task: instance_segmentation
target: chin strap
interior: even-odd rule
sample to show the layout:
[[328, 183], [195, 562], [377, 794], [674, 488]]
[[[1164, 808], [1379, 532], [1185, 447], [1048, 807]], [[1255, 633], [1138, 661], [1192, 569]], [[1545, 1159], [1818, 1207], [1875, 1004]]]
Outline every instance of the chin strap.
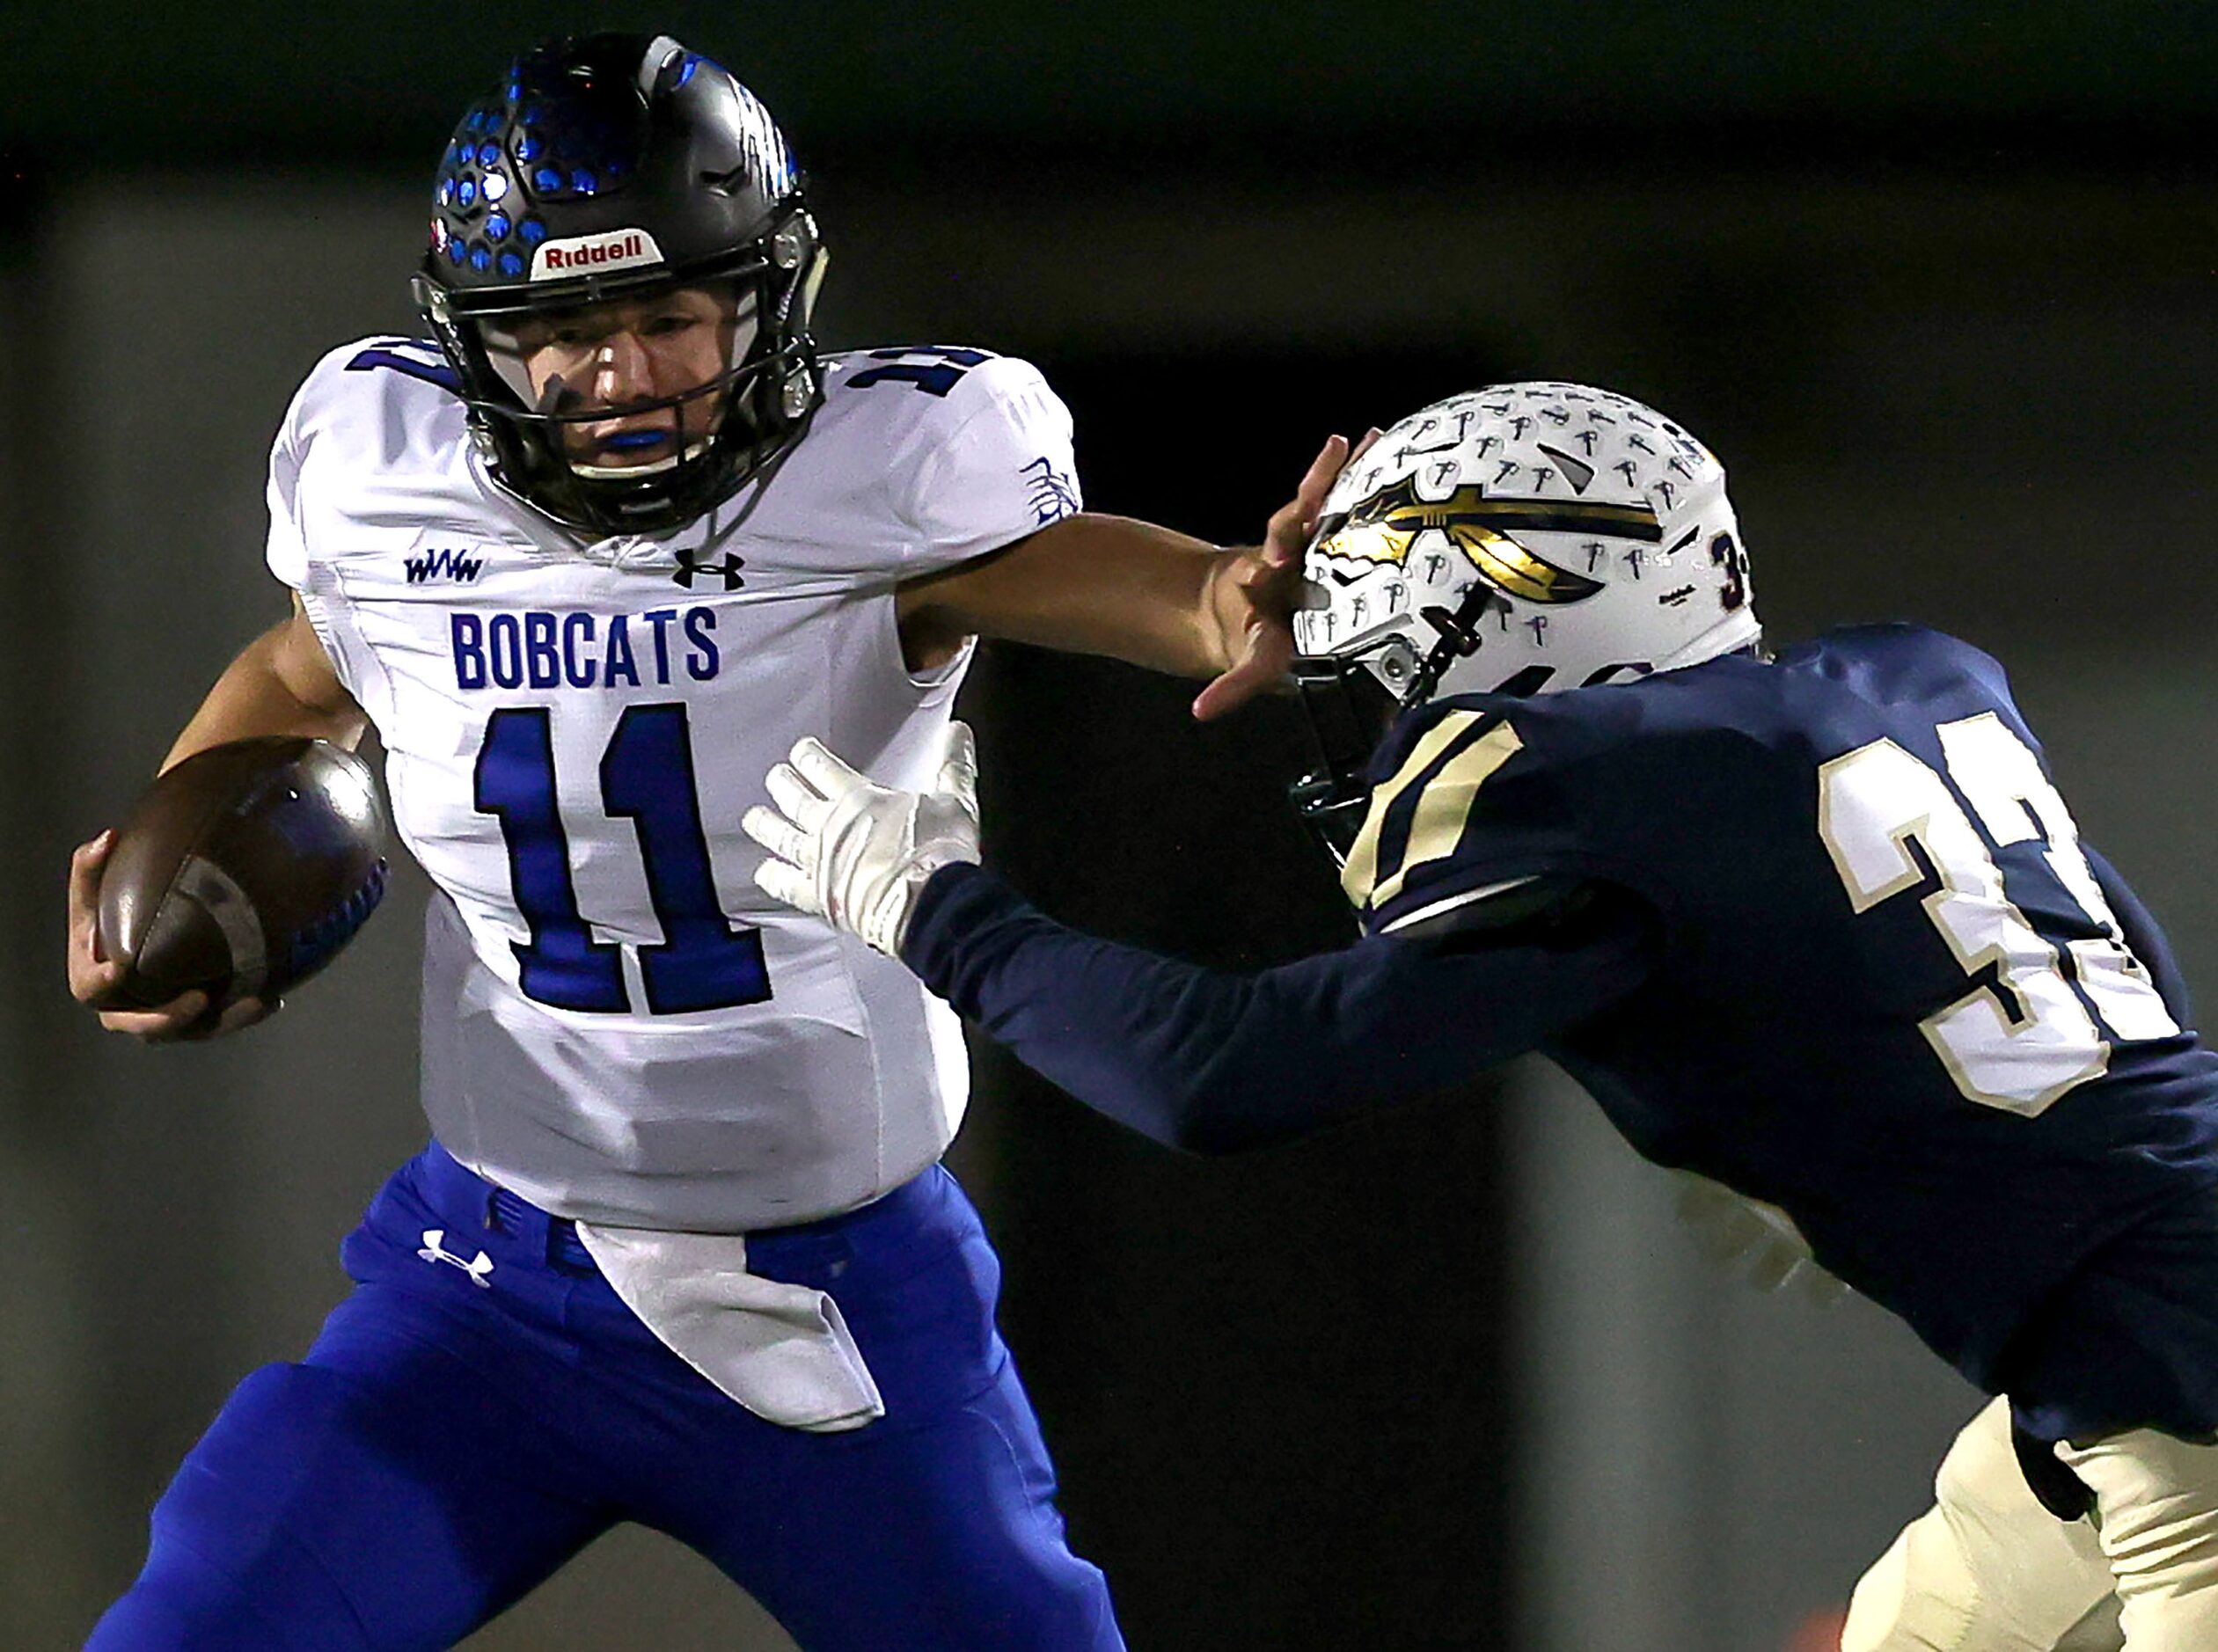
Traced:
[[1487, 584], [1475, 584], [1453, 611], [1436, 604], [1421, 610], [1421, 617], [1440, 634], [1424, 658], [1400, 702], [1404, 713], [1427, 701], [1449, 668], [1458, 660], [1475, 654], [1483, 641], [1477, 630], [1478, 622], [1499, 602], [1497, 595]]

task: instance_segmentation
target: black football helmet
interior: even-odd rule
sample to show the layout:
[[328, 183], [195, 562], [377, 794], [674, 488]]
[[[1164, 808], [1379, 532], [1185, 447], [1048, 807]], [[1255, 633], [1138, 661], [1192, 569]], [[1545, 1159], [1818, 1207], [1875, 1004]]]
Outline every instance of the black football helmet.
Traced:
[[[823, 391], [807, 320], [826, 260], [786, 142], [762, 104], [725, 69], [667, 37], [606, 33], [553, 40], [520, 56], [496, 91], [465, 114], [440, 165], [429, 249], [415, 284], [417, 301], [459, 379], [479, 454], [495, 483], [558, 521], [597, 537], [666, 530], [703, 515], [794, 440]], [[730, 342], [714, 377], [661, 399], [595, 407], [557, 376], [536, 392], [524, 366], [534, 340], [588, 307], [619, 299], [651, 300], [680, 289], [706, 289], [730, 307]], [[595, 465], [580, 457], [582, 428], [620, 415], [667, 413], [670, 429], [631, 443], [667, 449], [650, 460]], [[680, 410], [703, 395], [716, 400], [706, 420]]]

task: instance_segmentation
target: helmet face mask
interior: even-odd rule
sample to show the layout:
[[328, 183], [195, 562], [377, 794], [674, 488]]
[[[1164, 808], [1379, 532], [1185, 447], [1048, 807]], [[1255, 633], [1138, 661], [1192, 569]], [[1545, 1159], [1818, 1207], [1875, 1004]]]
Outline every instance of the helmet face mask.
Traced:
[[[477, 331], [489, 367], [521, 404], [572, 435], [597, 412], [686, 407], [714, 398], [749, 365], [759, 325], [754, 291], [725, 280], [560, 309], [538, 308], [511, 317], [487, 317]], [[633, 393], [614, 400], [597, 396], [595, 379], [604, 372], [626, 374]]]
[[1318, 766], [1290, 789], [1297, 810], [1328, 848], [1336, 864], [1343, 866], [1368, 808], [1369, 789], [1366, 775], [1372, 756], [1405, 708], [1405, 703], [1389, 691], [1383, 672], [1374, 669], [1368, 654], [1386, 647], [1408, 652], [1408, 643], [1396, 637], [1358, 652], [1325, 657], [1297, 656], [1292, 672], [1318, 757]]
[[498, 93], [466, 113], [443, 164], [430, 250], [416, 284], [417, 300], [460, 379], [479, 454], [492, 481], [553, 519], [594, 537], [670, 530], [714, 508], [797, 437], [821, 395], [821, 379], [807, 325], [826, 259], [783, 140], [760, 104], [725, 71], [664, 37], [603, 35], [553, 42], [519, 58]]
[[[1345, 469], [1329, 494], [1305, 561], [1307, 599], [1295, 617], [1296, 675], [1323, 766], [1294, 789], [1298, 807], [1331, 846], [1368, 798], [1368, 760], [1386, 724], [1440, 693], [1541, 694], [1629, 680], [1757, 646], [1760, 636], [1750, 596], [1746, 559], [1718, 462], [1699, 442], [1656, 411], [1609, 391], [1557, 382], [1496, 385], [1438, 403], [1402, 420]], [[1349, 729], [1376, 730], [1355, 759]], [[1380, 696], [1393, 707], [1380, 725]]]

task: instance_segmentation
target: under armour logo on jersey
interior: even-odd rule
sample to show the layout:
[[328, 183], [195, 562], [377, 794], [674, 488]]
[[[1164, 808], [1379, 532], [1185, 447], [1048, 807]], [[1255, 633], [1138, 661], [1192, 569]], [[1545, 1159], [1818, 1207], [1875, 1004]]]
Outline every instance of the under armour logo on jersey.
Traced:
[[422, 584], [439, 578], [463, 583], [473, 583], [484, 567], [483, 554], [473, 555], [462, 549], [441, 547], [430, 549], [420, 555], [404, 555], [403, 559], [406, 580], [409, 584]]
[[741, 571], [745, 565], [743, 559], [728, 552], [719, 563], [703, 563], [696, 560], [697, 552], [690, 549], [681, 548], [676, 553], [677, 567], [672, 577], [673, 582], [689, 590], [693, 589], [696, 576], [705, 574], [721, 575], [724, 590], [728, 592], [739, 588], [743, 583]]
[[480, 1249], [474, 1259], [467, 1261], [444, 1249], [443, 1243], [446, 1229], [423, 1230], [423, 1246], [416, 1253], [421, 1259], [431, 1263], [445, 1262], [462, 1269], [479, 1288], [490, 1289], [487, 1276], [494, 1270], [494, 1263], [487, 1253]]

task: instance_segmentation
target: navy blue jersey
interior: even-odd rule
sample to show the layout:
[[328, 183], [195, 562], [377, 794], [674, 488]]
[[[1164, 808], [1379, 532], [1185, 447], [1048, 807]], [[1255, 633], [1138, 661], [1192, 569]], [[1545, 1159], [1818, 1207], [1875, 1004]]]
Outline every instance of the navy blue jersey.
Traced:
[[[1374, 764], [1373, 805], [1343, 881], [1362, 911], [1366, 937], [1345, 951], [1255, 976], [1227, 976], [1068, 935], [970, 873], [934, 880], [904, 953], [931, 983], [1080, 1097], [1175, 1141], [1267, 1139], [1407, 1096], [1523, 1049], [1543, 1049], [1582, 1080], [1638, 1150], [1784, 1208], [1827, 1268], [1893, 1312], [1975, 1383], [2025, 1396], [2036, 1426], [2059, 1436], [2149, 1422], [2189, 1434], [2218, 1426], [2218, 1064], [2187, 1028], [2186, 998], [2159, 931], [2112, 870], [2082, 844], [1995, 662], [1957, 640], [1909, 627], [1836, 632], [1769, 662], [1735, 656], [1631, 683], [1524, 700], [1478, 695], [1436, 701], [1399, 724]], [[1519, 887], [1585, 890], [1563, 924], [1493, 933], [1460, 923]], [[2099, 1356], [2071, 1334], [2074, 1320], [2102, 1327]]]

